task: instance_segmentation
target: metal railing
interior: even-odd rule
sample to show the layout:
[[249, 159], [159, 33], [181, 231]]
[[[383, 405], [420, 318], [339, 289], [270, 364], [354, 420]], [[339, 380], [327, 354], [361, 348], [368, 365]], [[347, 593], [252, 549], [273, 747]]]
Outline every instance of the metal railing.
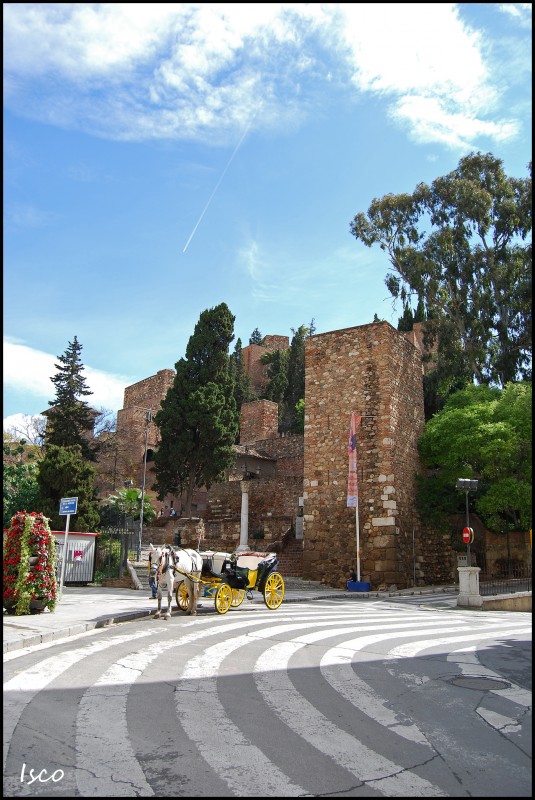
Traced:
[[523, 592], [532, 590], [532, 569], [531, 564], [518, 564], [491, 574], [486, 573], [482, 571], [479, 576], [479, 587], [480, 595], [485, 596]]
[[109, 519], [110, 524], [102, 527], [97, 546], [95, 577], [96, 583], [104, 578], [120, 578], [128, 572], [127, 561], [137, 562], [138, 538], [138, 528], [131, 517], [124, 515], [118, 515], [116, 519]]

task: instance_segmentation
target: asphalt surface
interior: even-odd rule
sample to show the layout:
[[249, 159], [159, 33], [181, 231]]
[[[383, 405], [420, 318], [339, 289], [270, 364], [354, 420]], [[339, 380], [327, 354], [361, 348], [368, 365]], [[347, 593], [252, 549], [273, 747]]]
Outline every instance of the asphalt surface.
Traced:
[[[39, 613], [19, 616], [3, 612], [3, 653], [86, 632], [92, 629], [151, 616], [156, 612], [157, 601], [152, 599], [148, 590], [105, 588], [98, 586], [89, 585], [85, 586], [65, 586], [53, 612], [46, 611]], [[286, 588], [283, 603], [322, 600], [330, 598], [350, 598], [356, 602], [369, 598], [385, 600], [399, 598], [435, 602], [457, 591], [453, 586], [426, 587], [388, 592], [353, 592], [325, 587]], [[264, 605], [263, 595], [253, 590], [253, 603]], [[213, 604], [213, 599], [205, 597], [199, 601], [202, 605]], [[177, 610], [173, 599], [173, 614], [182, 613]], [[163, 597], [162, 607], [166, 608], [167, 598]], [[450, 605], [456, 605], [453, 599]]]

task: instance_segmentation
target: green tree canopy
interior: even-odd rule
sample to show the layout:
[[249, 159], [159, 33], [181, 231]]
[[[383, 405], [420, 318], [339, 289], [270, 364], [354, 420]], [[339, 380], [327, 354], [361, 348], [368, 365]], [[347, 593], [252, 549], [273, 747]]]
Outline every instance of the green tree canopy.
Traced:
[[489, 529], [498, 532], [513, 530], [527, 530], [531, 522], [532, 439], [531, 382], [508, 383], [503, 389], [482, 385], [469, 387], [450, 396], [442, 409], [427, 424], [418, 446], [422, 461], [429, 471], [426, 477], [419, 476], [418, 504], [422, 518], [437, 521], [451, 513], [463, 512], [465, 496], [455, 489], [457, 478], [477, 478], [479, 483], [474, 502], [475, 508]]
[[174, 381], [154, 418], [160, 432], [161, 441], [154, 458], [155, 483], [153, 487], [161, 500], [169, 493], [185, 494], [185, 515], [191, 515], [191, 505], [194, 489], [211, 485], [224, 479], [226, 470], [235, 463], [234, 445], [238, 434], [238, 416], [234, 394], [234, 385], [228, 349], [233, 337], [234, 318], [225, 302], [211, 309], [202, 312], [187, 346], [185, 359], [181, 359], [175, 364], [176, 373]]
[[437, 342], [437, 365], [442, 383], [441, 392], [447, 396], [448, 380], [504, 385], [508, 382], [531, 377], [531, 162], [528, 177], [520, 180], [506, 176], [501, 161], [490, 154], [473, 153], [460, 160], [458, 168], [428, 185], [420, 183], [412, 194], [387, 195], [380, 199], [374, 199], [367, 212], [356, 214], [350, 226], [351, 233], [368, 247], [378, 244], [388, 255], [391, 269], [384, 280], [391, 294], [405, 302], [411, 294], [423, 299], [427, 313], [425, 328], [428, 343]]
[[241, 340], [239, 337], [236, 342], [234, 350], [230, 358], [230, 371], [234, 384], [234, 396], [238, 414], [244, 402], [249, 402], [257, 398], [252, 388], [250, 376], [246, 372]]
[[46, 446], [45, 455], [39, 466], [38, 481], [40, 493], [40, 509], [50, 520], [51, 530], [63, 530], [65, 526], [65, 516], [59, 516], [60, 500], [66, 497], [78, 497], [77, 513], [71, 516], [69, 529], [73, 531], [86, 532], [94, 532], [99, 524], [98, 502], [95, 497], [94, 481], [95, 475], [95, 468], [83, 458], [81, 447], [77, 445], [62, 447], [51, 444]]
[[22, 439], [18, 442], [7, 442], [4, 438], [3, 449], [4, 462], [3, 469], [3, 527], [8, 529], [12, 517], [19, 511], [31, 512], [40, 510], [39, 493], [37, 478], [39, 467], [33, 450], [38, 448], [27, 447], [26, 440]]
[[57, 357], [60, 363], [55, 365], [58, 371], [51, 379], [56, 388], [56, 398], [47, 404], [51, 407], [47, 413], [47, 421], [45, 437], [45, 443], [63, 447], [80, 446], [84, 458], [92, 460], [96, 459], [96, 448], [90, 444], [94, 423], [95, 413], [82, 398], [92, 394], [82, 373], [83, 367], [80, 357], [82, 346], [75, 335], [73, 342], [69, 342], [64, 354]]
[[[108, 496], [105, 501], [105, 506], [113, 512], [131, 517], [134, 519], [140, 519], [141, 513], [141, 504], [142, 490], [139, 488], [125, 488], [120, 489], [114, 494]], [[149, 498], [144, 494], [143, 501], [143, 520], [144, 524], [148, 524], [155, 520], [157, 515]]]
[[280, 426], [283, 416], [285, 407], [284, 402], [288, 386], [288, 360], [289, 352], [286, 350], [275, 350], [267, 352], [261, 356], [261, 363], [268, 366], [267, 374], [268, 376], [268, 381], [261, 398], [269, 400], [278, 404], [278, 418]]
[[305, 396], [305, 341], [307, 337], [313, 335], [315, 328], [314, 319], [312, 319], [309, 326], [302, 325], [297, 329], [291, 329], [293, 334], [290, 346], [287, 350], [279, 350], [267, 351], [260, 359], [262, 363], [268, 365], [268, 382], [261, 397], [278, 403], [279, 425], [279, 431], [302, 432], [304, 407], [297, 411], [297, 405]]

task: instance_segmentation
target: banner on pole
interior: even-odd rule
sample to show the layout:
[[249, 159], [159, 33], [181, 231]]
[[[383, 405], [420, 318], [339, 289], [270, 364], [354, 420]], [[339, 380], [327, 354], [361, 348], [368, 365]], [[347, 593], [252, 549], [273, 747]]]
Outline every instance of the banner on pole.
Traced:
[[348, 447], [349, 466], [348, 473], [347, 507], [357, 507], [358, 499], [357, 464], [357, 453], [356, 446], [357, 438], [356, 431], [361, 421], [362, 417], [352, 412], [351, 417]]

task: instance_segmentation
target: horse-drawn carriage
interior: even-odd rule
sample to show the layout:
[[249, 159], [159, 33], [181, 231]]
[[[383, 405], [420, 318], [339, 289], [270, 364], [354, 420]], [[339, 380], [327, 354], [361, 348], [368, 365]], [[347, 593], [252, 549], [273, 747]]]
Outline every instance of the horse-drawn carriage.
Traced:
[[167, 545], [162, 548], [154, 548], [151, 544], [151, 553], [155, 554], [154, 563], [159, 564], [156, 576], [158, 607], [154, 617], [158, 618], [161, 614], [162, 586], [166, 586], [168, 602], [165, 618], [169, 619], [171, 615], [171, 600], [174, 593], [178, 608], [189, 614], [196, 614], [198, 596], [213, 597], [216, 611], [224, 615], [230, 609], [239, 607], [246, 596], [252, 601], [252, 590], [262, 593], [266, 606], [273, 610], [280, 606], [284, 597], [284, 580], [277, 570], [278, 560], [276, 553], [245, 552], [232, 554], [210, 551], [201, 552], [188, 548], [173, 548]]
[[[275, 553], [246, 552], [241, 554], [210, 551], [200, 552], [203, 562], [200, 583], [204, 597], [213, 597], [216, 611], [224, 615], [229, 609], [239, 607], [246, 596], [251, 600], [253, 599], [252, 591], [256, 590], [262, 593], [266, 606], [273, 610], [280, 606], [284, 597], [284, 580], [277, 570], [278, 560]], [[190, 600], [186, 581], [180, 580], [176, 588], [175, 596], [178, 607], [183, 610], [188, 609]]]

